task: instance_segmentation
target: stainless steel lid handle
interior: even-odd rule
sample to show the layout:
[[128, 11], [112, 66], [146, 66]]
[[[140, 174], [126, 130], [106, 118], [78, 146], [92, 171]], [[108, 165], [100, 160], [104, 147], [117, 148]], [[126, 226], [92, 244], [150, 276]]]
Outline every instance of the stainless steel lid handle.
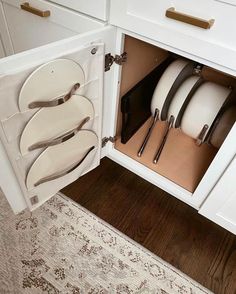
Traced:
[[94, 146], [90, 148], [89, 149], [84, 156], [80, 161], [74, 164], [73, 164], [65, 169], [48, 176], [41, 179], [34, 184], [35, 187], [39, 186], [41, 184], [57, 179], [70, 173], [80, 166], [82, 163], [93, 149], [95, 149], [95, 146]]
[[32, 151], [36, 149], [43, 148], [48, 148], [46, 147], [57, 145], [62, 143], [68, 140], [78, 133], [79, 129], [80, 131], [86, 122], [87, 123], [90, 119], [90, 117], [87, 117], [82, 120], [82, 122], [76, 128], [72, 130], [67, 132], [64, 134], [53, 139], [51, 139], [39, 142], [32, 145], [27, 149], [30, 151]]
[[29, 109], [39, 108], [46, 107], [54, 107], [64, 103], [70, 99], [72, 95], [74, 95], [77, 89], [78, 90], [80, 87], [80, 83], [76, 83], [71, 89], [69, 93], [62, 97], [57, 97], [56, 99], [49, 101], [37, 101], [31, 102], [28, 106]]

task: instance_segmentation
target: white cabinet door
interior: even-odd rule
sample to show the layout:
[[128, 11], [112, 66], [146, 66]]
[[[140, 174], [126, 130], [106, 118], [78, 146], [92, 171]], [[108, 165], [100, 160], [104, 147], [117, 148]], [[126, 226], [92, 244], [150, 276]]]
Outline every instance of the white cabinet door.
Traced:
[[[7, 25], [15, 53], [34, 48], [56, 41], [64, 39], [75, 35], [84, 33], [104, 26], [104, 23], [73, 11], [43, 0], [34, 0], [24, 3], [19, 0], [3, 0], [3, 8]], [[36, 15], [41, 13], [41, 15]]]
[[[62, 188], [75, 180], [81, 175], [88, 172], [99, 164], [101, 155], [102, 126], [103, 110], [103, 95], [104, 58], [106, 52], [110, 52], [114, 50], [116, 35], [116, 29], [108, 26], [107, 27], [85, 34], [75, 36], [70, 38], [4, 58], [0, 59], [0, 159], [2, 168], [0, 175], [0, 185], [13, 209], [16, 213], [27, 207], [32, 210], [38, 207]], [[89, 129], [96, 133], [98, 140], [96, 151], [92, 160], [81, 172], [77, 168], [65, 175], [61, 172], [61, 177], [41, 184], [33, 189], [28, 188], [26, 182], [28, 170], [33, 163], [30, 158], [25, 158], [19, 151], [19, 145], [20, 137], [28, 118], [33, 116], [27, 111], [22, 113], [18, 105], [19, 85], [21, 86], [29, 75], [38, 67], [52, 60], [60, 59], [61, 58], [66, 58], [74, 61], [80, 64], [84, 71], [85, 75], [85, 83], [81, 87], [82, 92], [77, 93], [91, 99], [95, 110], [95, 116], [92, 125]], [[112, 77], [112, 71], [105, 75], [111, 77]]]
[[211, 192], [201, 208], [199, 212], [201, 214], [228, 230], [235, 234], [236, 234], [236, 184], [235, 180], [236, 172], [236, 158], [235, 156], [230, 164], [227, 168], [224, 173]]

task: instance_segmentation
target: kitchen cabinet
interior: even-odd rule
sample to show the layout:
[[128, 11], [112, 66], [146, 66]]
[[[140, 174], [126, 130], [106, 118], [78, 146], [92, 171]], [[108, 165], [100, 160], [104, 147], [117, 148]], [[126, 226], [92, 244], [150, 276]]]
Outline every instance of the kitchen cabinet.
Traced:
[[[153, 164], [152, 158], [164, 132], [165, 122], [158, 122], [155, 128], [155, 133], [141, 158], [137, 156], [137, 152], [150, 125], [150, 120], [146, 121], [126, 144], [121, 143], [121, 98], [156, 68], [166, 63], [170, 58], [183, 57], [205, 66], [199, 71], [204, 79], [229, 87], [234, 85], [236, 68], [233, 62], [229, 63], [230, 54], [235, 55], [236, 46], [222, 37], [219, 29], [215, 34], [221, 36], [217, 42], [204, 36], [205, 30], [193, 27], [178, 27], [179, 33], [175, 38], [170, 37], [175, 33], [172, 25], [168, 26], [162, 18], [158, 15], [163, 30], [153, 31], [148, 23], [138, 18], [135, 26], [131, 27], [133, 15], [130, 11], [121, 16], [127, 8], [132, 9], [132, 1], [111, 2], [110, 22], [114, 25], [107, 25], [91, 18], [91, 22], [83, 32], [77, 31], [69, 20], [71, 15], [80, 21], [81, 15], [48, 2], [36, 1], [29, 4], [42, 10], [59, 11], [60, 19], [64, 19], [62, 32], [66, 23], [70, 32], [65, 34], [58, 32], [56, 41], [47, 31], [52, 26], [61, 27], [49, 17], [45, 25], [40, 22], [45, 20], [20, 10], [21, 17], [27, 17], [27, 28], [20, 27], [21, 34], [14, 33], [11, 27], [10, 18], [6, 16], [14, 49], [19, 53], [0, 60], [0, 122], [0, 136], [1, 140], [0, 158], [5, 171], [0, 173], [0, 185], [13, 209], [17, 213], [26, 207], [33, 211], [58, 191], [81, 176], [98, 166], [102, 157], [106, 156], [171, 194], [177, 198], [202, 212], [204, 207], [211, 198], [212, 189], [220, 182], [223, 174], [236, 154], [236, 146], [235, 142], [236, 126], [233, 126], [222, 146], [218, 149], [206, 144], [197, 147], [194, 140], [184, 134], [178, 129], [171, 129], [165, 148], [157, 165]], [[31, 109], [27, 103], [22, 107], [20, 100], [22, 89], [26, 88], [25, 83], [39, 70], [44, 71], [47, 77], [54, 76], [58, 73], [49, 63], [61, 60], [70, 60], [80, 65], [84, 74], [84, 79], [75, 95], [84, 95], [93, 103], [95, 116], [86, 128], [97, 136], [97, 142], [90, 154], [86, 153], [80, 163], [74, 162], [73, 169], [59, 166], [58, 175], [53, 174], [40, 179], [32, 185], [28, 185], [28, 178], [31, 168], [45, 150], [41, 149], [24, 154], [20, 148], [20, 141], [26, 125], [36, 116], [45, 109], [45, 101], [41, 101], [35, 109]], [[39, 45], [36, 41], [32, 44], [35, 25], [29, 26], [32, 17], [37, 17], [38, 30], [48, 36]], [[46, 89], [47, 78], [42, 77], [43, 87], [40, 83], [40, 79], [35, 79], [33, 88], [29, 87], [34, 94], [26, 96], [32, 99], [39, 94], [39, 89]], [[20, 11], [15, 5], [16, 1], [4, 0], [4, 5], [9, 5], [6, 15]], [[186, 32], [193, 30], [192, 37], [206, 45], [199, 47], [196, 55], [195, 40], [192, 44]], [[58, 101], [62, 98], [64, 105], [67, 92], [52, 96]], [[28, 42], [22, 33], [25, 29], [30, 30]], [[210, 210], [203, 214], [212, 219]], [[142, 1], [138, 1], [135, 10], [141, 7]], [[54, 147], [50, 145], [47, 154], [51, 153]], [[214, 54], [208, 55], [211, 49], [216, 48]], [[167, 28], [171, 34], [164, 36]], [[53, 156], [52, 165], [58, 161]], [[64, 113], [64, 118], [68, 117], [70, 113]], [[155, 32], [155, 36], [150, 35], [150, 31]], [[52, 114], [53, 107], [47, 111]], [[212, 13], [211, 18], [219, 15]], [[58, 82], [59, 89], [63, 83]], [[71, 88], [75, 82], [71, 81]]]

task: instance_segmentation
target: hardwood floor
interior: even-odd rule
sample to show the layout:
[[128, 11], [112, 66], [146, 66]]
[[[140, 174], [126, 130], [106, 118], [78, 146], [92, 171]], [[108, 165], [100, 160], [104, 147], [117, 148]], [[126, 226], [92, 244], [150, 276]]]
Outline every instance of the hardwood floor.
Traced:
[[197, 211], [120, 166], [108, 159], [103, 159], [100, 166], [71, 185], [65, 188], [62, 192], [106, 221], [116, 228], [147, 248], [157, 255], [217, 294], [231, 294], [236, 293], [236, 237], [220, 227], [216, 225], [197, 213]]

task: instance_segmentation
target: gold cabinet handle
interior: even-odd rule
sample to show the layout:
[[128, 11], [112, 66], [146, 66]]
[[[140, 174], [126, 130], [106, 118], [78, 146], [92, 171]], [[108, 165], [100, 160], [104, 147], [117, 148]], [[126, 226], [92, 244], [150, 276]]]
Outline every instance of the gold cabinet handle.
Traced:
[[50, 11], [48, 10], [43, 11], [33, 7], [32, 8], [28, 2], [26, 2], [20, 5], [21, 9], [36, 15], [42, 17], [49, 17], [50, 15]]
[[176, 11], [174, 7], [172, 7], [166, 10], [166, 17], [179, 21], [189, 24], [205, 29], [210, 29], [214, 23], [215, 19], [205, 20], [204, 19], [189, 15]]

